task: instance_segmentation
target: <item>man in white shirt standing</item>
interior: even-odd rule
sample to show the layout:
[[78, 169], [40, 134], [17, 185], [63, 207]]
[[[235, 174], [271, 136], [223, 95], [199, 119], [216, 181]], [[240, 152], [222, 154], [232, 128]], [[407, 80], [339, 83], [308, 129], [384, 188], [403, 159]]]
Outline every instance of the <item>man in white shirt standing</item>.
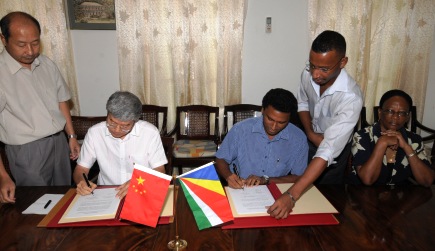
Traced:
[[344, 68], [348, 61], [346, 54], [346, 42], [342, 35], [334, 31], [327, 30], [318, 35], [312, 44], [306, 69], [302, 72], [301, 83], [298, 94], [298, 112], [310, 145], [310, 162], [305, 172], [286, 193], [285, 193], [269, 208], [268, 213], [275, 218], [286, 218], [297, 201], [306, 189], [315, 182], [321, 184], [336, 184], [343, 183], [344, 172], [350, 149], [350, 141], [353, 130], [359, 118], [363, 103], [362, 92], [353, 78], [348, 74]]
[[88, 131], [85, 137], [73, 176], [74, 180], [77, 185], [77, 193], [83, 195], [89, 194], [98, 186], [90, 181], [91, 187], [88, 187], [83, 175], [87, 176], [91, 167], [97, 160], [100, 169], [98, 180], [98, 185], [120, 185], [117, 189], [119, 198], [123, 198], [126, 195], [133, 170], [133, 162], [142, 165], [163, 173], [165, 172], [164, 166], [167, 162], [159, 131], [154, 125], [145, 121], [139, 120], [142, 110], [142, 104], [138, 97], [129, 92], [116, 92], [109, 97], [106, 105], [107, 115], [106, 121], [92, 126]]

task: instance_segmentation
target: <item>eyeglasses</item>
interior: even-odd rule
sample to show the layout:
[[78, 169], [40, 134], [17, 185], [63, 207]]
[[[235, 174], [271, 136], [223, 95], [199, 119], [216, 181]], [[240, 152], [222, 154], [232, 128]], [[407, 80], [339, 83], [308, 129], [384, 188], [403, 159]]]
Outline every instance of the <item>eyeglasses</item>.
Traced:
[[107, 121], [106, 120], [106, 125], [108, 128], [115, 129], [119, 127], [121, 131], [126, 133], [131, 131], [132, 127], [133, 127], [134, 123], [133, 123], [129, 125], [120, 125], [115, 123], [111, 123]]
[[385, 115], [390, 116], [394, 116], [396, 115], [401, 118], [407, 117], [409, 114], [409, 112], [405, 111], [399, 111], [397, 112], [390, 109], [382, 109], [382, 111]]
[[309, 61], [306, 62], [306, 66], [305, 70], [309, 72], [315, 70], [315, 69], [319, 69], [321, 72], [326, 73], [330, 71], [336, 67], [342, 60], [345, 57], [342, 57], [335, 65], [329, 68], [321, 67], [317, 67], [311, 64], [311, 62]]

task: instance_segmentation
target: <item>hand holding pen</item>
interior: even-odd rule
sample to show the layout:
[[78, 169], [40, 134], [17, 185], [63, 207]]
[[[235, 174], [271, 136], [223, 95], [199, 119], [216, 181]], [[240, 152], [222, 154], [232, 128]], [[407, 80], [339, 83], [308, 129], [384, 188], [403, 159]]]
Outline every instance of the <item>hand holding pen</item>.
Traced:
[[83, 195], [93, 194], [93, 189], [97, 187], [96, 186], [95, 184], [90, 182], [87, 177], [85, 173], [83, 173], [83, 176], [84, 182], [82, 181], [81, 180], [79, 184], [77, 184], [77, 190], [76, 190], [78, 194]]
[[[244, 181], [240, 176], [240, 175], [239, 171], [237, 167], [233, 162], [233, 171], [235, 175], [236, 173], [237, 179], [234, 180], [236, 184], [236, 186], [233, 185], [235, 184], [230, 184], [229, 183], [230, 187], [237, 188], [242, 188], [244, 191]], [[228, 182], [230, 183], [229, 180]]]

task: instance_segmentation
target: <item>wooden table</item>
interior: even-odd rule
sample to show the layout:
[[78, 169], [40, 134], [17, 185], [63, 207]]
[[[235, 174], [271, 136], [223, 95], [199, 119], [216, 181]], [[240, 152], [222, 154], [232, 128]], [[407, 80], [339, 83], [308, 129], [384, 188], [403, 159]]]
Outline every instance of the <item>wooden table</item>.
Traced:
[[[425, 188], [416, 186], [396, 187], [378, 187], [346, 186], [318, 186], [319, 190], [327, 197], [340, 213], [337, 217], [340, 225], [248, 229], [222, 230], [217, 227], [199, 231], [183, 194], [179, 198], [177, 206], [179, 235], [188, 242], [187, 250], [434, 250], [435, 246], [435, 186]], [[140, 225], [117, 227], [85, 227], [48, 229], [35, 227], [45, 216], [37, 215], [24, 215], [20, 213], [45, 193], [65, 193], [70, 187], [19, 187], [16, 194], [17, 200], [16, 205], [8, 204], [0, 206], [0, 250], [163, 250], [167, 250], [167, 243], [175, 237], [174, 224], [157, 226], [156, 229]]]

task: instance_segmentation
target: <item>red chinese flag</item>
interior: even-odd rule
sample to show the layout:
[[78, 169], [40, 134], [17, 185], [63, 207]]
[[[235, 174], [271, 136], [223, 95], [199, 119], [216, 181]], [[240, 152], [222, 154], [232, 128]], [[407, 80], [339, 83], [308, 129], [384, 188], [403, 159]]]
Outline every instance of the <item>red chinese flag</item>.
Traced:
[[122, 210], [120, 215], [120, 219], [124, 219], [152, 227], [156, 227], [165, 199], [172, 177], [149, 168], [136, 164], [135, 164], [131, 180]]

